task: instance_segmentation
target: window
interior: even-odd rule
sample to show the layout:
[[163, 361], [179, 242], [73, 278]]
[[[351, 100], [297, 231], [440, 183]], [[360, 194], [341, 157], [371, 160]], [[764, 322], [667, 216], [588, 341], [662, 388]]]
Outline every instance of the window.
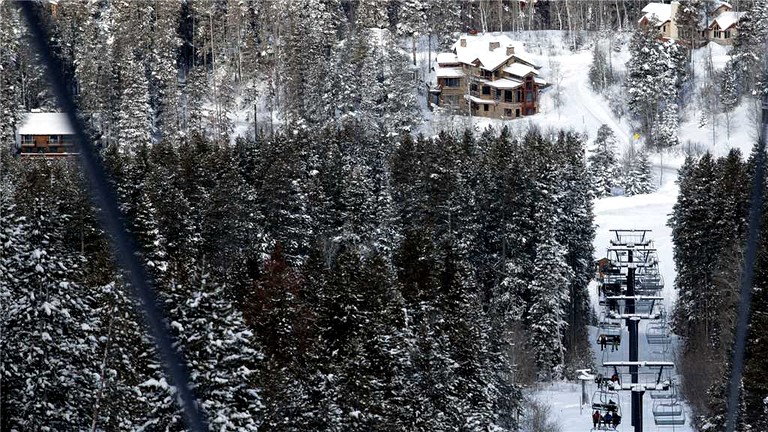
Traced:
[[459, 78], [448, 78], [444, 79], [444, 86], [447, 87], [459, 87], [460, 83], [460, 82]]
[[508, 117], [512, 117], [512, 110], [510, 109], [504, 109], [504, 116], [510, 118]]
[[473, 92], [477, 92], [478, 88], [477, 84], [473, 83], [470, 86], [471, 91]]
[[489, 112], [489, 104], [483, 104], [483, 111], [487, 112], [488, 110]]
[[530, 103], [534, 102], [534, 93], [531, 91], [527, 91], [526, 94], [526, 103]]
[[482, 89], [482, 94], [485, 95], [490, 95], [490, 87], [488, 86], [483, 86]]
[[725, 31], [724, 33], [724, 37], [725, 39], [729, 39], [731, 36], [730, 31]]
[[513, 94], [511, 90], [506, 90], [505, 92], [504, 101], [509, 103], [513, 102]]
[[443, 98], [444, 105], [448, 106], [452, 106], [455, 107], [458, 103], [458, 96], [456, 95], [444, 95]]
[[515, 115], [516, 119], [518, 117], [520, 117], [520, 110], [519, 108], [515, 110]]
[[495, 97], [497, 100], [501, 100], [502, 90], [496, 89], [495, 93]]
[[22, 135], [21, 138], [21, 144], [24, 145], [34, 145], [34, 137], [31, 135]]

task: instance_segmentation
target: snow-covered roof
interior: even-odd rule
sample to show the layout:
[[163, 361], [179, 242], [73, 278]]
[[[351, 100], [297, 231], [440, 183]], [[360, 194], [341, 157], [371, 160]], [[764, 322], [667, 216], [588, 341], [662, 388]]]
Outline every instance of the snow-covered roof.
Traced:
[[731, 4], [727, 2], [721, 1], [714, 1], [709, 9], [711, 13], [715, 12], [718, 8], [724, 7], [729, 10], [732, 10], [733, 8]]
[[[523, 42], [512, 40], [508, 35], [498, 33], [481, 33], [476, 35], [464, 34], [453, 44], [452, 48], [455, 52], [459, 62], [467, 64], [471, 64], [478, 60], [481, 64], [483, 69], [491, 71], [495, 70], [514, 56], [517, 58], [525, 58]], [[490, 49], [492, 43], [495, 47], [493, 50]], [[528, 58], [524, 60], [533, 64]], [[508, 48], [512, 48], [513, 52], [509, 52]], [[462, 47], [462, 39], [465, 43]]]
[[482, 104], [493, 104], [496, 102], [493, 100], [489, 100], [469, 95], [464, 95], [465, 99], [467, 99], [475, 103]]
[[74, 135], [74, 130], [70, 124], [66, 114], [62, 113], [27, 113], [21, 125], [18, 130], [18, 135]]
[[514, 56], [517, 62], [522, 62], [528, 65], [537, 69], [541, 67], [540, 65], [533, 61], [531, 57], [530, 57], [526, 54], [521, 54], [516, 52]]
[[727, 11], [729, 12], [724, 12], [717, 16], [710, 26], [711, 29], [715, 24], [722, 30], [727, 30], [737, 24], [742, 17], [747, 14], [744, 12], [739, 12]]
[[503, 71], [512, 75], [520, 77], [524, 77], [532, 72], [534, 75], [538, 75], [538, 72], [533, 68], [527, 65], [520, 63], [515, 63], [503, 69]]
[[436, 60], [438, 64], [455, 64], [459, 63], [459, 60], [456, 54], [452, 53], [439, 53]]
[[539, 77], [534, 77], [534, 82], [539, 85], [542, 86], [548, 85], [548, 82], [545, 80]]
[[500, 89], [513, 89], [522, 86], [522, 81], [507, 78], [504, 78], [493, 81], [486, 83], [492, 87]]
[[436, 78], [459, 78], [464, 76], [464, 74], [461, 67], [435, 67]]
[[672, 17], [672, 4], [656, 3], [650, 3], [644, 7], [641, 11], [646, 13], [640, 20], [646, 19], [650, 21], [654, 19], [657, 21], [659, 26], [670, 20]]

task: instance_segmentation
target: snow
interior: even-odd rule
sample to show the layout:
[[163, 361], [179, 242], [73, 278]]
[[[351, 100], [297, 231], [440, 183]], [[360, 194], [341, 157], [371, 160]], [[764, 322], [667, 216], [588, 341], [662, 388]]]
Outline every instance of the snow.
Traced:
[[522, 81], [507, 78], [504, 78], [493, 81], [487, 83], [489, 86], [500, 89], [513, 89], [522, 86]]
[[[728, 11], [720, 14], [714, 21], [713, 25], [716, 24], [722, 30], [727, 30], [739, 22], [738, 21], [747, 13], [745, 12], [738, 12]], [[712, 25], [709, 26], [712, 28]]]
[[435, 73], [436, 77], [441, 78], [454, 78], [463, 77], [464, 75], [461, 67], [435, 67]]
[[440, 53], [437, 55], [436, 62], [439, 64], [458, 64], [459, 60], [457, 56], [453, 53]]
[[519, 77], [524, 77], [532, 72], [535, 75], [539, 75], [535, 68], [525, 65], [521, 63], [515, 63], [503, 69], [503, 71]]
[[672, 4], [654, 3], [650, 3], [642, 9], [642, 12], [646, 12], [646, 14], [643, 18], [650, 20], [655, 19], [658, 21], [658, 25], [660, 26], [667, 21], [671, 20], [672, 14]]
[[66, 114], [60, 113], [27, 113], [21, 125], [18, 130], [18, 135], [74, 135], [74, 130], [70, 124]]
[[[495, 70], [513, 56], [520, 58], [525, 62], [524, 45], [522, 42], [514, 40], [506, 34], [495, 32], [493, 33], [481, 33], [477, 35], [462, 34], [452, 47], [455, 51], [459, 61], [466, 64], [472, 63], [476, 60], [480, 61], [483, 69], [491, 71]], [[491, 44], [498, 44], [498, 47], [492, 50], [490, 48]], [[508, 54], [508, 47], [514, 48], [514, 52]], [[466, 46], [462, 47], [461, 43], [462, 39], [466, 42]]]

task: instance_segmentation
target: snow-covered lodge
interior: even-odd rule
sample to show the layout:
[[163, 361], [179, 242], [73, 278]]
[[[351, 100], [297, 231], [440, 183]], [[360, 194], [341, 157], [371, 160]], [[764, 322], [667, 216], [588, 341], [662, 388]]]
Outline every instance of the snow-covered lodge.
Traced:
[[547, 85], [546, 81], [539, 77], [539, 66], [525, 53], [523, 44], [499, 33], [487, 33], [478, 35], [464, 34], [452, 47], [452, 52], [438, 54], [435, 68], [435, 81], [428, 85], [428, 103], [430, 107], [449, 107], [466, 114], [471, 109], [471, 115], [493, 118], [510, 119], [536, 114], [539, 110], [539, 90]]
[[[738, 34], [738, 25], [746, 12], [734, 12], [731, 4], [721, 1], [715, 1], [706, 13], [702, 12], [697, 30], [701, 35], [703, 42], [711, 41], [723, 45], [732, 45], [734, 37]], [[652, 2], [646, 5], [642, 10], [644, 14], [638, 21], [639, 26], [644, 27], [652, 25], [657, 28], [662, 39], [677, 39], [691, 40], [691, 35], [683, 34], [683, 30], [676, 21], [677, 14], [681, 4], [675, 0], [669, 3]]]
[[74, 130], [70, 124], [65, 113], [50, 113], [32, 112], [26, 114], [21, 122], [16, 134], [16, 147], [22, 157], [28, 156], [59, 157], [75, 155], [75, 135]]

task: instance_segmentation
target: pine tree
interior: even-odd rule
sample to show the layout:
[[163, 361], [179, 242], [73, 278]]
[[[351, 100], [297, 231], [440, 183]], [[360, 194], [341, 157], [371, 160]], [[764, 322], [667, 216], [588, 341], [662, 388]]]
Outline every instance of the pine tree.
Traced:
[[599, 129], [593, 145], [592, 154], [588, 157], [589, 167], [589, 171], [592, 178], [593, 185], [592, 189], [597, 197], [607, 196], [611, 194], [612, 188], [618, 185], [619, 170], [618, 161], [616, 153], [616, 138], [612, 129], [607, 125], [602, 125]]
[[629, 166], [623, 178], [623, 183], [625, 194], [630, 196], [633, 195], [650, 193], [656, 190], [656, 186], [653, 181], [652, 172], [652, 167], [647, 150], [641, 150], [634, 153], [630, 160]]

